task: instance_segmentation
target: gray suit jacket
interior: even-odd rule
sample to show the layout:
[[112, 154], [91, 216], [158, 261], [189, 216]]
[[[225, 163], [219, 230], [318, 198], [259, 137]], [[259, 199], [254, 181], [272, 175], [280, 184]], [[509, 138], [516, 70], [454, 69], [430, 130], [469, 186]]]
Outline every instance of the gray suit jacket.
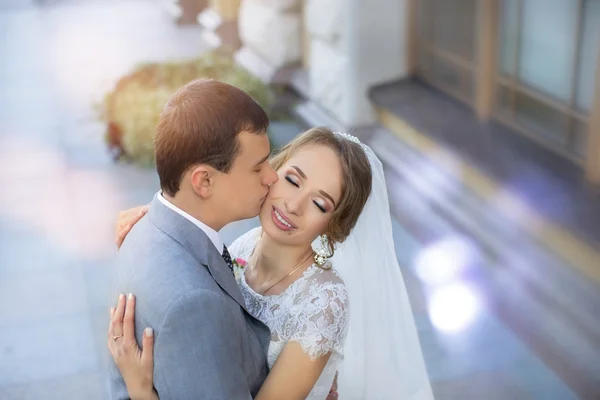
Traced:
[[[219, 252], [201, 229], [154, 198], [149, 213], [136, 224], [126, 238], [118, 254], [116, 293], [132, 293], [136, 295], [136, 338], [140, 344], [143, 331], [147, 326], [153, 328], [155, 337], [154, 358], [154, 383], [161, 400], [210, 399], [245, 400], [255, 396], [268, 374], [266, 354], [270, 338], [269, 329], [248, 313], [239, 287]], [[129, 399], [124, 382], [111, 357], [110, 380], [113, 399]]]

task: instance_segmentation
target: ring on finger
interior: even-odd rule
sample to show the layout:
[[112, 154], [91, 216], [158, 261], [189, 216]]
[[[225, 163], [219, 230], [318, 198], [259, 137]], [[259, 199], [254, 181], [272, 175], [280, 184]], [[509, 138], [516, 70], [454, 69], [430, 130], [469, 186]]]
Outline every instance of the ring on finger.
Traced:
[[115, 341], [120, 338], [123, 337], [123, 334], [118, 334], [120, 335], [113, 335], [112, 337], [113, 341]]

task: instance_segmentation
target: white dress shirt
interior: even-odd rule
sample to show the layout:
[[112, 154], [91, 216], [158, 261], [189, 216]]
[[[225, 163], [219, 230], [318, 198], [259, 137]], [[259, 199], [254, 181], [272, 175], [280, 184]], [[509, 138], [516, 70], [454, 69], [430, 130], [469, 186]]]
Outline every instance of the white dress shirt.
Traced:
[[193, 223], [205, 233], [213, 244], [221, 255], [223, 251], [223, 243], [218, 232], [208, 226], [184, 211], [174, 205], [164, 198], [160, 190], [157, 195], [159, 201], [166, 206], [172, 210], [179, 214]]

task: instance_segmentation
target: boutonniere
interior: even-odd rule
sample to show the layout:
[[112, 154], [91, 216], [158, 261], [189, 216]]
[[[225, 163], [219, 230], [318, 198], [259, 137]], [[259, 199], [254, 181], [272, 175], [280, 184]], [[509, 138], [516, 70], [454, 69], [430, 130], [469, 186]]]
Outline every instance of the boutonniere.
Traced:
[[244, 271], [245, 266], [247, 265], [247, 261], [241, 258], [237, 258], [232, 261], [232, 263], [234, 274], [236, 279], [240, 278]]

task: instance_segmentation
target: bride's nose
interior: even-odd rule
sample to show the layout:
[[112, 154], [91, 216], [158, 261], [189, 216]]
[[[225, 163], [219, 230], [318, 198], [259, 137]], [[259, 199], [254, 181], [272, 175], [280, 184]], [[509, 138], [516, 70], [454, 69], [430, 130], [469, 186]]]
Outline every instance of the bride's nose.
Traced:
[[299, 195], [288, 199], [289, 200], [285, 201], [286, 212], [297, 216], [301, 216], [303, 213], [304, 207], [304, 203], [303, 196]]

